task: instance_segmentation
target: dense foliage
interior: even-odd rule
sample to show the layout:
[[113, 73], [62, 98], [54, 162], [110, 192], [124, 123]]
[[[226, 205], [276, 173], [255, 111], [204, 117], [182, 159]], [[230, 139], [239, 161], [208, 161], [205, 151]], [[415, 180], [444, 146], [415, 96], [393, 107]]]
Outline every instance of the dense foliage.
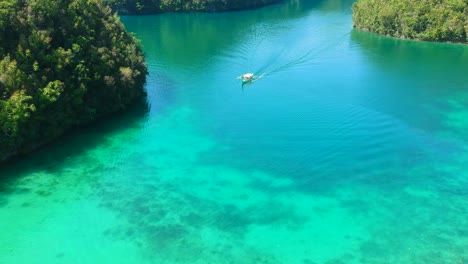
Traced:
[[176, 12], [201, 11], [207, 12], [246, 9], [258, 7], [282, 1], [280, 0], [102, 0], [114, 9], [118, 10], [123, 13], [125, 12], [134, 14], [143, 13], [150, 13], [167, 12], [178, 11]]
[[403, 38], [417, 39], [422, 40], [435, 41], [468, 42], [468, 0], [421, 0], [417, 1], [411, 0], [359, 0], [353, 6], [353, 19], [355, 27], [380, 34]]
[[127, 33], [116, 15], [112, 15], [109, 7], [104, 7], [96, 0], [0, 0], [0, 160], [16, 154], [26, 152], [58, 136], [71, 127], [87, 123], [101, 116], [120, 110], [144, 95], [143, 86], [145, 82], [147, 70], [141, 48], [134, 38]]

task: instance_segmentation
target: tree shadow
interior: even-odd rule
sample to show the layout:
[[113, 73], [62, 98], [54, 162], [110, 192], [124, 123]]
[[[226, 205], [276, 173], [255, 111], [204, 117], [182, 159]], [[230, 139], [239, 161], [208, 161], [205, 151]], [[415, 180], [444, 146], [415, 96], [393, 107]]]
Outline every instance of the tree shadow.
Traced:
[[116, 113], [112, 115], [94, 122], [86, 126], [78, 128], [74, 128], [54, 141], [43, 147], [31, 153], [16, 157], [0, 165], [0, 194], [10, 193], [15, 191], [15, 181], [22, 177], [38, 171], [47, 171], [52, 173], [61, 169], [69, 157], [79, 155], [99, 145], [106, 144], [110, 135], [122, 129], [130, 127], [139, 127], [143, 125], [148, 112], [148, 105], [145, 99], [141, 99], [123, 112]]

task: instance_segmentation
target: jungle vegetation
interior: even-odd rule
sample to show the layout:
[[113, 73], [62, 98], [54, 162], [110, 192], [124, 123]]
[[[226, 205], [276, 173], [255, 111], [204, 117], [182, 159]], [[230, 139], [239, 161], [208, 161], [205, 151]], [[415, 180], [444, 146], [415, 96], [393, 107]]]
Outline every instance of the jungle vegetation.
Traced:
[[401, 38], [405, 38], [429, 41], [454, 42], [468, 43], [468, 0], [421, 0], [417, 1], [411, 0], [358, 0], [353, 6], [353, 21], [356, 28], [384, 35]]
[[262, 6], [282, 1], [280, 0], [103, 0], [105, 4], [109, 5], [120, 13], [140, 14], [147, 13], [174, 12], [189, 12], [193, 11], [204, 12], [209, 12], [233, 10], [256, 8]]
[[96, 119], [125, 108], [145, 95], [143, 87], [146, 80], [147, 71], [141, 47], [134, 37], [127, 32], [117, 16], [97, 0], [0, 0], [0, 161], [14, 155], [25, 153], [59, 136], [72, 127], [89, 123]]

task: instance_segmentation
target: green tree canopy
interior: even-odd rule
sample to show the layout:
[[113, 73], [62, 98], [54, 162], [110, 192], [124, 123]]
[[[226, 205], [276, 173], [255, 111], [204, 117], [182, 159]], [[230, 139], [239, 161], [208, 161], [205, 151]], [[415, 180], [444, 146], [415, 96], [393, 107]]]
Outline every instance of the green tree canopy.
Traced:
[[16, 154], [26, 152], [60, 135], [70, 127], [87, 123], [102, 116], [122, 109], [144, 95], [144, 87], [147, 71], [141, 47], [132, 35], [128, 34], [118, 17], [96, 0], [0, 0], [0, 160]]
[[409, 0], [358, 0], [353, 6], [353, 19], [355, 27], [361, 29], [384, 35], [396, 37], [432, 41], [457, 42], [468, 43], [468, 0], [421, 0], [417, 1]]

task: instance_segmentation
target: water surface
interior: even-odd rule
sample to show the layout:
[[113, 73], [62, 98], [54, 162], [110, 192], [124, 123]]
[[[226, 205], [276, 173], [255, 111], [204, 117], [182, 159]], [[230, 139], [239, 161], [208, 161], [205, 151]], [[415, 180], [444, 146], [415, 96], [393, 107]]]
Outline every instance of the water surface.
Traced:
[[[23, 159], [0, 168], [0, 263], [289, 263], [293, 264], [342, 263], [468, 263], [468, 47], [463, 45], [428, 43], [392, 39], [352, 30], [350, 1], [324, 0], [320, 1], [293, 1], [252, 11], [215, 14], [173, 14], [123, 17], [122, 22], [142, 41], [149, 68], [147, 100], [123, 115], [68, 135], [54, 144]], [[265, 77], [243, 88], [236, 77], [245, 72], [264, 73]]]

